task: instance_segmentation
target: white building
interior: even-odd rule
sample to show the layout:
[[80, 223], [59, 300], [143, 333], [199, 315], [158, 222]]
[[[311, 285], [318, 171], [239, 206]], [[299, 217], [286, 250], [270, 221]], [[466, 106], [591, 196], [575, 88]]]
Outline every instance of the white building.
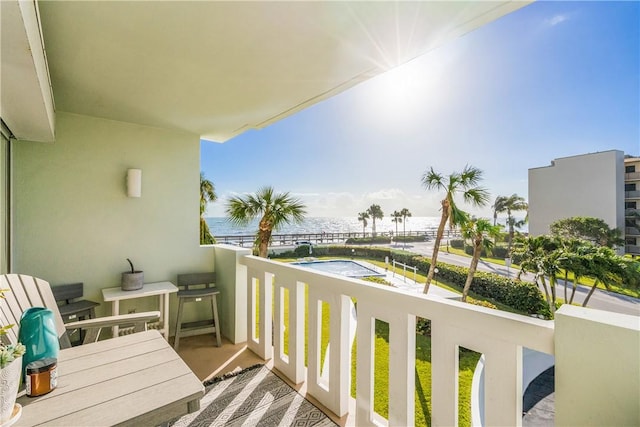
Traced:
[[632, 211], [640, 200], [640, 159], [627, 156], [620, 150], [605, 151], [555, 159], [550, 166], [529, 169], [529, 229], [531, 236], [549, 234], [552, 222], [562, 219], [577, 216], [601, 218], [611, 227], [621, 229], [626, 235], [626, 251], [632, 253], [640, 253], [636, 238], [640, 237], [637, 221]]
[[628, 157], [624, 159], [625, 175], [625, 182], [624, 186], [625, 194], [625, 252], [636, 255], [640, 254], [640, 157]]

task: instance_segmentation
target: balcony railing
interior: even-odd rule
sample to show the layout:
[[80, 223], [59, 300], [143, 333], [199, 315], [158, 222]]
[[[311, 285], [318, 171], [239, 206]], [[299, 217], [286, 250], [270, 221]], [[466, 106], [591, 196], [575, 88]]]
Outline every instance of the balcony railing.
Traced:
[[631, 172], [629, 173], [625, 173], [625, 180], [640, 180], [640, 172]]
[[625, 245], [625, 252], [629, 254], [640, 254], [640, 246], [636, 245]]
[[640, 198], [640, 191], [625, 191], [625, 198], [627, 199], [631, 199]]
[[[556, 356], [555, 425], [578, 425], [587, 423], [640, 424], [640, 324], [635, 317], [565, 305], [557, 312], [555, 321], [547, 321], [420, 294], [415, 294], [389, 287], [314, 271], [248, 255], [245, 249], [216, 249], [216, 271], [235, 299], [230, 302], [236, 340], [246, 339], [249, 348], [265, 360], [273, 358], [275, 367], [295, 384], [306, 382], [308, 393], [340, 417], [349, 412], [352, 337], [357, 340], [355, 425], [376, 425], [373, 408], [374, 383], [374, 320], [378, 319], [388, 323], [390, 332], [388, 425], [414, 425], [415, 364], [416, 356], [415, 325], [417, 316], [431, 319], [431, 361], [432, 367], [431, 426], [458, 425], [458, 347], [464, 347], [484, 354], [484, 425], [522, 425], [523, 368], [523, 347]], [[321, 364], [322, 302], [328, 303], [330, 320], [328, 360]], [[623, 408], [611, 408], [597, 399], [604, 394], [622, 403]], [[308, 323], [308, 367], [304, 362], [305, 318]], [[629, 363], [602, 365], [603, 361], [622, 358]], [[288, 354], [285, 353], [284, 332], [288, 329]], [[288, 322], [285, 318], [285, 294], [288, 294]], [[305, 285], [309, 309], [305, 313]], [[357, 310], [352, 310], [352, 298], [356, 300]]]
[[625, 227], [625, 234], [628, 236], [636, 236], [640, 235], [640, 229], [639, 229], [635, 227]]

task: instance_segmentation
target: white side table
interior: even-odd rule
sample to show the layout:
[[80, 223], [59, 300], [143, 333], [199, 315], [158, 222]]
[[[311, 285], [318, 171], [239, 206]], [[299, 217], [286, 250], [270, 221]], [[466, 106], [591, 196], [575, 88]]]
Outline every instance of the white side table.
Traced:
[[[159, 296], [160, 325], [159, 330], [163, 335], [165, 339], [168, 339], [169, 333], [169, 324], [168, 320], [169, 310], [169, 294], [178, 292], [179, 289], [172, 282], [157, 282], [144, 284], [142, 288], [138, 290], [128, 291], [123, 291], [120, 286], [116, 287], [102, 289], [104, 301], [112, 303], [112, 315], [119, 315], [119, 302], [123, 300], [154, 296]], [[113, 326], [113, 336], [117, 338], [119, 330], [118, 326]]]

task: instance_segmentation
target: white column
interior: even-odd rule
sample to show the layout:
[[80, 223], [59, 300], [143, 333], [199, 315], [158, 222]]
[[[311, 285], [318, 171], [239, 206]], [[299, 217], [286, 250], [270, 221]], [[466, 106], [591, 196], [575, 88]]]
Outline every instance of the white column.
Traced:
[[[300, 283], [293, 279], [288, 278], [282, 283], [276, 280], [275, 290], [276, 294], [275, 302], [276, 318], [280, 320], [276, 324], [275, 342], [274, 345], [276, 353], [274, 360], [274, 367], [287, 376], [290, 380], [296, 384], [303, 382], [305, 378], [304, 353], [304, 338], [305, 315], [304, 284]], [[289, 292], [289, 321], [288, 325], [284, 325], [284, 291], [286, 288]], [[284, 354], [284, 342], [283, 344], [284, 330], [288, 326], [289, 334], [289, 339], [288, 356]]]
[[363, 301], [358, 301], [357, 320], [358, 324], [357, 331], [356, 379], [356, 420], [355, 424], [358, 426], [371, 426], [376, 425], [372, 422], [374, 410], [373, 404], [374, 400], [374, 361], [375, 339], [374, 335], [375, 329], [374, 324], [375, 320], [367, 304]]
[[447, 329], [446, 323], [439, 321], [431, 320], [431, 333], [432, 343], [431, 347], [432, 373], [432, 387], [431, 391], [432, 411], [431, 425], [436, 426], [458, 426], [458, 345], [451, 339]]
[[485, 351], [485, 373], [484, 377], [485, 391], [484, 397], [485, 407], [485, 425], [490, 426], [507, 425], [516, 427], [522, 425], [522, 347], [512, 344], [494, 342], [489, 350]]
[[415, 316], [396, 311], [390, 319], [389, 328], [389, 426], [410, 426], [415, 424], [415, 365], [416, 325]]
[[555, 377], [555, 426], [565, 426], [640, 425], [640, 317], [609, 312], [586, 308], [564, 305], [555, 314], [555, 358], [556, 362]]
[[[350, 310], [349, 297], [339, 294], [323, 293], [320, 286], [310, 287], [308, 295], [309, 301], [309, 332], [308, 355], [308, 393], [316, 398], [321, 403], [340, 417], [348, 413], [350, 367], [349, 362], [350, 345], [349, 340], [349, 328]], [[321, 301], [328, 302], [330, 309], [330, 333], [329, 367], [328, 384], [321, 384], [320, 373], [320, 353], [321, 349], [320, 342], [322, 320], [320, 307]]]

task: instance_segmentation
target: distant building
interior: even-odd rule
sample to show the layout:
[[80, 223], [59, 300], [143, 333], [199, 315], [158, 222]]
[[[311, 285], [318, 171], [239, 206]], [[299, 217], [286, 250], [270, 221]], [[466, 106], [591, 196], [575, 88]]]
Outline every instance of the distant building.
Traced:
[[620, 229], [625, 237], [627, 253], [640, 254], [640, 217], [636, 216], [640, 209], [640, 158], [627, 156], [619, 149], [554, 159], [549, 166], [529, 169], [528, 179], [529, 207], [529, 233], [534, 236], [550, 233], [550, 224], [561, 219], [577, 216], [601, 218], [611, 227]]
[[625, 240], [626, 244], [625, 249], [628, 254], [640, 255], [640, 157], [635, 157], [627, 156], [624, 161], [625, 173], [624, 177], [625, 181]]

